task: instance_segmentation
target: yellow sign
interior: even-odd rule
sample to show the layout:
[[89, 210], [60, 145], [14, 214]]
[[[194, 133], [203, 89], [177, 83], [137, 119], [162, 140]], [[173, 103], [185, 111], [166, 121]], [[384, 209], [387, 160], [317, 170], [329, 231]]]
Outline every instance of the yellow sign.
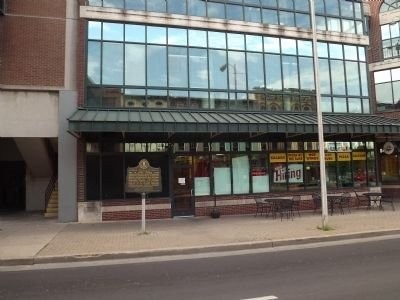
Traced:
[[270, 163], [279, 163], [286, 162], [286, 153], [270, 153]]
[[364, 152], [353, 152], [352, 155], [352, 159], [355, 161], [365, 161], [366, 159], [366, 153]]
[[303, 153], [288, 153], [287, 158], [288, 162], [303, 162], [304, 158], [304, 157]]
[[328, 162], [332, 162], [336, 161], [336, 158], [335, 153], [327, 152], [329, 153], [325, 153], [325, 161]]
[[337, 160], [340, 161], [350, 161], [351, 155], [351, 153], [349, 152], [338, 152], [337, 155]]
[[305, 161], [308, 162], [315, 162], [319, 161], [319, 153], [317, 152], [306, 152], [305, 155]]

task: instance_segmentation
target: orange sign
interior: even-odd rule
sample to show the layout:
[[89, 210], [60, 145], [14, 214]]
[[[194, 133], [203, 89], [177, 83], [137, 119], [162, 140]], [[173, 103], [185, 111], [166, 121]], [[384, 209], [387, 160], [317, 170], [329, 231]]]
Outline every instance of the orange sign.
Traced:
[[340, 161], [350, 161], [351, 155], [351, 153], [349, 152], [338, 152], [337, 155], [337, 160]]
[[317, 152], [306, 152], [305, 155], [305, 161], [308, 162], [314, 162], [319, 161], [319, 153]]
[[270, 153], [269, 159], [270, 157], [270, 163], [279, 163], [286, 162], [286, 153]]
[[335, 153], [333, 153], [327, 152], [329, 153], [325, 153], [325, 161], [328, 162], [332, 162], [336, 161], [336, 158]]
[[304, 158], [304, 154], [302, 153], [288, 153], [287, 158], [288, 162], [303, 162]]
[[352, 155], [352, 159], [355, 161], [365, 161], [366, 159], [366, 153], [364, 152], [353, 152]]

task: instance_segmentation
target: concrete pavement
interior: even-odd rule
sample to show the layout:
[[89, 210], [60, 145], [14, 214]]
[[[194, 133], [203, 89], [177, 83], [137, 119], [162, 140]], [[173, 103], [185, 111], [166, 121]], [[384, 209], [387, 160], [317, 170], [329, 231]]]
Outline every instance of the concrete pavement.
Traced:
[[80, 223], [58, 223], [53, 219], [45, 219], [41, 215], [24, 213], [15, 215], [0, 216], [0, 265], [11, 265], [90, 260], [114, 258], [126, 258], [230, 250], [257, 248], [365, 237], [400, 233], [400, 205], [396, 204], [396, 212], [388, 209], [384, 211], [360, 209], [344, 215], [336, 214], [329, 217], [329, 224], [335, 230], [323, 231], [316, 228], [321, 224], [321, 216], [310, 212], [302, 213], [301, 217], [295, 216], [293, 220], [268, 218], [250, 215], [242, 216], [222, 216], [218, 220], [207, 217], [195, 218], [181, 218], [162, 220], [147, 220], [146, 225], [147, 234], [141, 234], [141, 221], [122, 221], [84, 224]]

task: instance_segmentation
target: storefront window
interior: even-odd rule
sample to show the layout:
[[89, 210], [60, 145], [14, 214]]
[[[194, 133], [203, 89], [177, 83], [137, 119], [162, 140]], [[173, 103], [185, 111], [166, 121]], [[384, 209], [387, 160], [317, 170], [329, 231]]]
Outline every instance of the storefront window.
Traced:
[[217, 195], [231, 194], [231, 171], [230, 158], [228, 154], [216, 154], [212, 156], [213, 173], [214, 179], [214, 194]]
[[377, 185], [376, 170], [376, 161], [375, 152], [371, 151], [369, 152], [367, 152], [367, 166], [368, 182], [369, 186], [375, 186]]
[[233, 194], [245, 194], [250, 192], [249, 175], [249, 160], [247, 155], [233, 155], [232, 158], [232, 167], [233, 189]]
[[196, 156], [192, 159], [194, 159], [194, 190], [195, 196], [201, 196], [210, 195], [210, 179], [211, 175], [209, 165], [209, 157], [207, 156]]
[[267, 159], [265, 155], [260, 154], [258, 155], [252, 155], [250, 159], [251, 170], [252, 182], [252, 192], [255, 193], [269, 192], [269, 175], [268, 168]]
[[382, 155], [381, 156], [381, 168], [382, 182], [387, 182], [387, 183], [399, 181], [400, 178], [399, 173], [398, 163], [398, 159], [397, 155], [388, 155], [384, 154]]
[[353, 185], [353, 180], [351, 164], [351, 153], [349, 152], [338, 152], [337, 155], [338, 181], [339, 180], [338, 185], [339, 189], [341, 187], [352, 187]]

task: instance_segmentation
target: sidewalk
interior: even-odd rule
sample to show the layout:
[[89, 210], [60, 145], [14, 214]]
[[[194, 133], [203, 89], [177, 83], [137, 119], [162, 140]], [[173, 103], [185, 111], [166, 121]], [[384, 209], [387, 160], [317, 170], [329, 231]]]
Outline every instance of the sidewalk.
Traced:
[[329, 216], [329, 224], [335, 230], [323, 231], [316, 228], [321, 224], [321, 214], [302, 213], [301, 217], [295, 216], [293, 221], [285, 219], [282, 220], [249, 215], [245, 216], [222, 216], [218, 220], [207, 217], [160, 220], [147, 220], [146, 225], [147, 234], [141, 234], [141, 221], [124, 221], [84, 224], [74, 223], [64, 224], [44, 218], [40, 215], [24, 214], [5, 216], [0, 216], [0, 265], [8, 265], [76, 261], [100, 259], [137, 257], [243, 249], [267, 247], [363, 237], [400, 233], [400, 208], [398, 204], [395, 212], [388, 209], [383, 212], [376, 209], [370, 210], [353, 210], [351, 214]]

